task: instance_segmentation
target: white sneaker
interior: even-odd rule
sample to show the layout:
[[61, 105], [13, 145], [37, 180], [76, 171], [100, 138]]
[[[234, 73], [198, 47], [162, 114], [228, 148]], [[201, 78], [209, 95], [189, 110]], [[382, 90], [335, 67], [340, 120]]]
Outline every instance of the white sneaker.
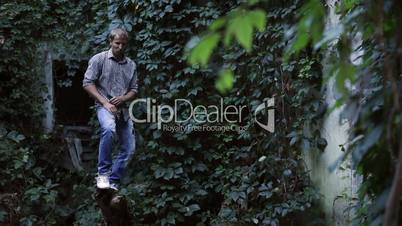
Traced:
[[114, 183], [110, 183], [110, 189], [117, 191], [119, 190], [119, 188], [118, 184]]
[[100, 189], [105, 189], [110, 187], [110, 184], [108, 175], [100, 175], [96, 177], [97, 187]]

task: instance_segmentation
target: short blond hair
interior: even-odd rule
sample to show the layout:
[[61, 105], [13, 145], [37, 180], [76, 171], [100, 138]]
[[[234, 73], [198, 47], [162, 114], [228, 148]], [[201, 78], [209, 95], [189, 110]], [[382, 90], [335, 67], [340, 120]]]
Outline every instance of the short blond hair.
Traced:
[[109, 41], [113, 41], [116, 36], [120, 36], [119, 37], [128, 39], [129, 35], [128, 37], [128, 32], [123, 28], [116, 28], [112, 30], [111, 31], [109, 35]]

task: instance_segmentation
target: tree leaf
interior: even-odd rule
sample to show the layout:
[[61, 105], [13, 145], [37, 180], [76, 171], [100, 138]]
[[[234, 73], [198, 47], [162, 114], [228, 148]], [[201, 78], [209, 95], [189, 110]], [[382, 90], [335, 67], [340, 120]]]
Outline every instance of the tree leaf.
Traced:
[[220, 34], [216, 33], [212, 33], [205, 36], [204, 36], [198, 44], [192, 50], [190, 54], [189, 61], [190, 64], [198, 64], [198, 63], [204, 66], [206, 65], [211, 55], [213, 50], [217, 45], [220, 38]]
[[219, 18], [214, 21], [209, 27], [210, 32], [211, 31], [215, 31], [221, 28], [225, 25], [226, 21], [226, 19], [222, 17], [223, 18]]
[[246, 16], [239, 16], [235, 18], [231, 28], [233, 31], [236, 38], [240, 45], [242, 45], [247, 51], [251, 51], [252, 41], [252, 31], [253, 31], [252, 27], [252, 23], [253, 23], [249, 15], [244, 15]]
[[265, 30], [267, 20], [266, 19], [266, 15], [265, 11], [258, 9], [259, 10], [255, 10], [248, 13], [250, 14], [248, 15], [256, 28], [261, 32]]
[[223, 70], [222, 70], [220, 74], [218, 79], [216, 81], [215, 85], [219, 92], [220, 92], [223, 94], [224, 94], [231, 90], [233, 86], [234, 80], [234, 76], [231, 70], [227, 69]]

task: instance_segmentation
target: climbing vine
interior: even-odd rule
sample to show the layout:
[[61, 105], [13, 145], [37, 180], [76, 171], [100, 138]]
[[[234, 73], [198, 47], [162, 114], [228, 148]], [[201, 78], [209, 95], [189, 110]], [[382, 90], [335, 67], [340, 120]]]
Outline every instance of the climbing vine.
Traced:
[[[174, 99], [185, 98], [197, 105], [219, 103], [220, 97], [224, 98], [224, 104], [248, 105], [249, 111], [243, 120], [247, 129], [241, 133], [233, 132], [218, 133], [204, 132], [170, 132], [157, 129], [157, 124], [137, 124], [138, 143], [140, 147], [136, 164], [130, 170], [129, 175], [137, 180], [128, 183], [126, 193], [136, 202], [134, 214], [141, 222], [161, 225], [198, 223], [209, 225], [254, 224], [273, 225], [300, 220], [302, 212], [314, 205], [319, 195], [311, 185], [302, 163], [300, 145], [307, 151], [318, 151], [325, 147], [325, 140], [320, 138], [321, 118], [325, 110], [321, 96], [320, 56], [307, 51], [301, 54], [300, 58], [285, 62], [280, 59], [285, 45], [284, 34], [292, 22], [291, 17], [299, 5], [298, 1], [290, 3], [262, 3], [259, 7], [270, 10], [264, 16], [268, 22], [264, 27], [264, 31], [258, 33], [249, 53], [234, 43], [228, 47], [228, 52], [219, 51], [211, 55], [211, 63], [206, 67], [187, 64], [186, 45], [204, 30], [216, 19], [241, 5], [237, 2], [194, 4], [175, 1], [150, 4], [141, 2], [128, 4], [114, 3], [109, 6], [113, 16], [111, 26], [123, 26], [132, 31], [129, 53], [138, 62], [141, 87], [140, 97], [151, 97], [161, 104], [173, 104]], [[268, 97], [276, 97], [276, 130], [272, 135], [252, 123], [252, 112]], [[215, 80], [222, 65], [234, 71], [233, 88], [223, 96], [215, 89]], [[184, 117], [188, 113], [183, 106], [178, 112]], [[198, 126], [196, 121], [188, 121], [185, 126]], [[144, 113], [145, 109], [138, 109], [137, 115]]]
[[[321, 121], [326, 108], [321, 93], [322, 82], [321, 55], [308, 50], [300, 50], [299, 55], [284, 61], [282, 55], [289, 41], [285, 36], [286, 31], [296, 22], [293, 16], [302, 5], [302, 1], [273, 1], [246, 5], [241, 1], [209, 2], [159, 1], [138, 1], [80, 2], [60, 1], [21, 2], [16, 6], [9, 3], [1, 5], [2, 16], [9, 18], [0, 22], [5, 41], [2, 62], [0, 73], [5, 80], [14, 78], [19, 80], [1, 84], [2, 97], [8, 103], [1, 112], [3, 121], [17, 122], [20, 117], [27, 119], [39, 119], [41, 99], [37, 97], [26, 106], [26, 90], [37, 90], [34, 85], [41, 75], [37, 63], [41, 43], [47, 42], [58, 59], [64, 59], [71, 69], [77, 68], [77, 62], [90, 56], [107, 47], [107, 34], [110, 29], [119, 26], [125, 27], [130, 33], [128, 55], [137, 63], [140, 86], [139, 97], [151, 97], [161, 104], [174, 104], [175, 99], [184, 98], [196, 105], [218, 104], [222, 97], [224, 105], [245, 105], [248, 109], [241, 121], [245, 131], [209, 132], [196, 131], [176, 132], [159, 130], [154, 123], [136, 125], [137, 153], [128, 170], [121, 192], [129, 198], [134, 218], [141, 224], [162, 225], [247, 225], [312, 224], [319, 219], [313, 210], [320, 195], [311, 184], [301, 158], [302, 151], [321, 151], [327, 143], [320, 136]], [[8, 208], [1, 209], [2, 222], [60, 225], [64, 220], [76, 225], [99, 225], [102, 218], [91, 195], [95, 191], [92, 181], [93, 173], [73, 174], [46, 160], [57, 154], [53, 149], [49, 150], [46, 144], [59, 142], [56, 136], [30, 136], [22, 145], [12, 139], [13, 130], [6, 128], [1, 140], [5, 154], [7, 149], [20, 150], [15, 162], [33, 161], [31, 166], [2, 174], [2, 181], [10, 174], [25, 175], [24, 179], [14, 179], [9, 182], [8, 189], [19, 183], [23, 184], [17, 191], [16, 205], [25, 209], [13, 216]], [[228, 24], [236, 15], [238, 6], [256, 13], [246, 14], [258, 20], [252, 27], [256, 33], [252, 43], [233, 30], [229, 33], [240, 39], [240, 45], [233, 41], [211, 53], [209, 62], [190, 65], [188, 51], [192, 44], [203, 40], [204, 33], [218, 17], [226, 17]], [[275, 133], [270, 133], [253, 122], [253, 111], [269, 97], [275, 98]], [[179, 106], [180, 117], [185, 117], [189, 110], [184, 106]], [[136, 108], [135, 114], [145, 116], [145, 108]], [[9, 153], [1, 161], [9, 164], [13, 156]], [[22, 106], [36, 114], [35, 118], [26, 112], [21, 112]], [[196, 126], [201, 124], [190, 119], [185, 126]], [[23, 48], [25, 43], [31, 43], [30, 49]], [[40, 161], [40, 153], [49, 153]], [[220, 33], [222, 26], [213, 31]], [[41, 18], [40, 22], [29, 18]]]
[[[79, 181], [89, 184], [90, 179], [84, 175], [78, 175], [63, 169], [58, 161], [65, 151], [61, 148], [65, 145], [60, 138], [60, 131], [47, 135], [42, 134], [40, 127], [43, 110], [42, 105], [44, 98], [41, 93], [46, 90], [43, 84], [43, 70], [45, 51], [52, 51], [54, 59], [61, 59], [72, 62], [68, 65], [74, 70], [77, 61], [85, 57], [85, 52], [97, 46], [95, 36], [102, 29], [107, 18], [106, 3], [57, 0], [59, 1], [3, 1], [0, 5], [0, 95], [0, 142], [1, 162], [3, 169], [0, 174], [1, 189], [0, 206], [0, 225], [60, 225], [68, 221], [68, 217], [77, 209], [86, 204], [74, 202], [81, 199], [74, 194], [91, 194], [91, 186], [81, 186]], [[95, 211], [91, 218], [100, 219]], [[71, 193], [72, 200], [69, 201], [65, 196]], [[77, 215], [77, 223], [82, 219]], [[86, 38], [93, 35], [95, 38]]]
[[[334, 107], [344, 106], [343, 116], [349, 121], [352, 127], [350, 133], [349, 142], [345, 145], [347, 150], [341, 161], [351, 156], [358, 174], [362, 176], [363, 181], [359, 191], [357, 214], [354, 221], [354, 225], [393, 225], [401, 221], [400, 199], [402, 192], [401, 186], [402, 146], [400, 135], [402, 109], [400, 105], [401, 101], [400, 93], [401, 85], [401, 59], [400, 54], [402, 40], [400, 11], [402, 6], [398, 1], [337, 1], [333, 7], [340, 19], [339, 23], [332, 27], [324, 30], [324, 6], [320, 1], [310, 0], [303, 6], [304, 10], [301, 14], [301, 21], [294, 26], [293, 30], [296, 34], [292, 47], [288, 52], [296, 53], [310, 43], [314, 45], [317, 50], [329, 52], [328, 67], [325, 77], [335, 79], [336, 89], [340, 94]], [[308, 20], [313, 23], [304, 23]]]
[[90, 1], [82, 2], [74, 2], [62, 0], [57, 1], [35, 1], [3, 2], [0, 7], [1, 11], [0, 34], [5, 43], [1, 44], [1, 58], [0, 75], [2, 82], [0, 86], [1, 102], [0, 118], [5, 122], [11, 121], [21, 129], [27, 130], [38, 126], [37, 122], [43, 110], [41, 105], [44, 100], [40, 93], [45, 89], [42, 78], [44, 73], [43, 69], [45, 55], [44, 51], [53, 51], [53, 59], [67, 60], [72, 75], [77, 66], [77, 62], [87, 58], [88, 49], [98, 45], [95, 34], [104, 28], [107, 18], [106, 3], [94, 3]]

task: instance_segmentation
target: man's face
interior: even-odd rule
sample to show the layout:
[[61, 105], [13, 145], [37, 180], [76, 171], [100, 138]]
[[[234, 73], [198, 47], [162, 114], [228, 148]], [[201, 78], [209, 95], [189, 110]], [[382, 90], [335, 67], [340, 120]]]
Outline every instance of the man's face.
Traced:
[[117, 57], [122, 57], [124, 54], [125, 49], [128, 41], [127, 38], [123, 37], [121, 37], [117, 35], [110, 43], [112, 50], [113, 55]]

